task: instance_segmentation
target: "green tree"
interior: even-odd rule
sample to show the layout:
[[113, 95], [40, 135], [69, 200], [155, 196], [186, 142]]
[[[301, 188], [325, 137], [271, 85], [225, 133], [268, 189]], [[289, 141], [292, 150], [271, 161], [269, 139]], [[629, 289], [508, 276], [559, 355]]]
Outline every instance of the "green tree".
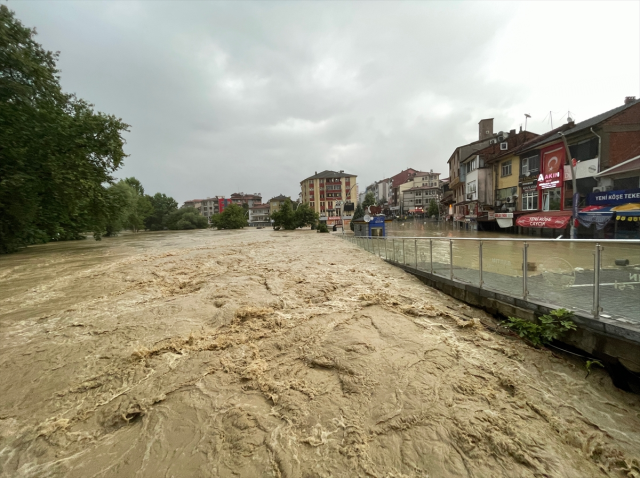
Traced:
[[128, 177], [130, 178], [125, 178], [123, 181], [128, 185], [134, 189], [137, 195], [142, 196], [145, 194], [144, 188], [139, 180], [134, 177]]
[[90, 104], [62, 91], [56, 66], [58, 55], [43, 49], [34, 39], [35, 31], [24, 26], [5, 5], [0, 5], [0, 252], [9, 252], [29, 244], [51, 240], [73, 239], [82, 238], [85, 231], [93, 231], [98, 238], [103, 233], [109, 220], [111, 197], [107, 187], [113, 180], [111, 174], [121, 166], [124, 156], [122, 134], [129, 126], [113, 116], [95, 112]]
[[292, 207], [291, 200], [287, 197], [284, 202], [278, 211], [276, 211], [271, 215], [271, 219], [274, 221], [273, 224], [274, 229], [279, 230], [277, 229], [294, 230], [297, 226], [296, 217]]
[[363, 208], [361, 204], [358, 204], [355, 209], [354, 212], [350, 225], [351, 230], [354, 231], [354, 222], [355, 220], [360, 219], [364, 217], [364, 212]]
[[431, 217], [435, 215], [437, 218], [439, 215], [439, 209], [437, 204], [435, 200], [431, 199], [429, 204], [427, 213], [428, 217]]
[[249, 225], [245, 213], [245, 209], [235, 204], [230, 204], [229, 206], [225, 207], [223, 212], [215, 215], [211, 217], [212, 225], [218, 229], [239, 229]]
[[383, 206], [386, 202], [387, 204], [387, 199], [383, 196], [378, 202], [377, 205], [379, 206]]
[[153, 231], [162, 230], [167, 227], [167, 221], [169, 214], [170, 214], [178, 209], [178, 203], [173, 198], [161, 193], [157, 193], [153, 196], [146, 196], [152, 205], [153, 213], [145, 219], [145, 227], [148, 229]]
[[[130, 211], [133, 196], [131, 187], [122, 181], [107, 188], [107, 199], [105, 219], [105, 223], [102, 229], [105, 236], [116, 236], [124, 227], [124, 223]], [[99, 236], [95, 238], [100, 239]]]
[[167, 218], [166, 222], [168, 229], [173, 230], [204, 229], [206, 229], [209, 225], [206, 217], [200, 215], [197, 209], [192, 207], [183, 207], [170, 213]]
[[309, 204], [303, 203], [298, 205], [294, 213], [296, 227], [314, 226], [318, 222], [319, 218], [319, 214], [310, 208]]
[[362, 203], [362, 207], [365, 209], [370, 206], [372, 206], [376, 204], [375, 197], [374, 193], [370, 191], [368, 192], [367, 192], [364, 199]]

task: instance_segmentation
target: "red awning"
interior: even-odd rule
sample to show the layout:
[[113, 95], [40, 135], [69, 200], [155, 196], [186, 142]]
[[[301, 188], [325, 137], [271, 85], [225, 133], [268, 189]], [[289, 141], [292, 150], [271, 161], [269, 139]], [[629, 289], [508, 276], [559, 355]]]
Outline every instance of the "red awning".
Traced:
[[542, 211], [521, 216], [516, 221], [516, 225], [523, 227], [535, 227], [559, 229], [564, 229], [568, 225], [572, 215], [571, 211]]

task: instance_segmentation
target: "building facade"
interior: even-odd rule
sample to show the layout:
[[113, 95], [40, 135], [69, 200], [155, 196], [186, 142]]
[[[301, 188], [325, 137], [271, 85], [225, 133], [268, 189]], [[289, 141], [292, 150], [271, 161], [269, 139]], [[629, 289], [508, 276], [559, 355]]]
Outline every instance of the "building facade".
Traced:
[[249, 225], [264, 225], [270, 223], [270, 204], [254, 204], [248, 208], [249, 216]]
[[355, 208], [358, 202], [358, 188], [356, 182], [358, 176], [342, 171], [333, 171], [325, 170], [301, 181], [301, 194], [302, 202], [307, 204], [322, 217], [329, 218], [337, 218], [341, 217], [343, 210], [343, 206], [345, 202], [353, 203]]
[[279, 196], [274, 197], [269, 200], [269, 215], [271, 215], [275, 212], [279, 211], [280, 209], [287, 199], [291, 200], [291, 198], [287, 196], [281, 195], [277, 195]]
[[262, 197], [260, 193], [247, 194], [243, 193], [233, 193], [230, 197], [232, 203], [239, 205], [246, 204], [250, 207], [256, 204], [262, 204]]

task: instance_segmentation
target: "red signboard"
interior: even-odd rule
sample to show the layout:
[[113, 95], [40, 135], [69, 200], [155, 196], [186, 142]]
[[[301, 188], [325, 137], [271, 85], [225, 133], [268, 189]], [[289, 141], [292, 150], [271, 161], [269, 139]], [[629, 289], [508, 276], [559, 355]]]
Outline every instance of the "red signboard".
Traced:
[[516, 225], [523, 227], [538, 227], [545, 228], [562, 229], [566, 228], [571, 217], [571, 211], [549, 211], [545, 212], [541, 212], [520, 216], [516, 221]]
[[562, 169], [565, 162], [565, 149], [563, 144], [556, 144], [541, 150], [541, 173], [538, 178], [538, 182], [537, 186], [538, 190], [543, 189], [547, 189], [560, 187], [564, 170]]

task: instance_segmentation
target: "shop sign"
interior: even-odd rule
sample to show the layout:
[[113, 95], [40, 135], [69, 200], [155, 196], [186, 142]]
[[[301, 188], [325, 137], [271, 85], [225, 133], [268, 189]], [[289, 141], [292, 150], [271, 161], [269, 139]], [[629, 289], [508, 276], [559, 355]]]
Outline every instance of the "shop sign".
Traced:
[[629, 203], [640, 202], [640, 187], [635, 189], [627, 190], [608, 191], [599, 193], [589, 193], [589, 205], [619, 205]]
[[513, 213], [495, 213], [495, 218], [498, 219], [509, 219], [513, 218]]
[[495, 212], [493, 211], [488, 211], [487, 214], [488, 220], [495, 220]]
[[531, 192], [536, 190], [537, 188], [537, 180], [531, 180], [533, 181], [529, 181], [521, 183], [521, 188], [522, 192]]
[[[578, 162], [575, 168], [576, 179], [580, 179], [590, 177], [594, 177], [599, 171], [599, 162], [598, 157], [594, 159], [586, 160]], [[564, 180], [568, 181], [572, 180], [571, 168], [570, 165], [564, 165]]]
[[554, 172], [545, 174], [540, 174], [538, 178], [537, 187], [538, 190], [543, 189], [549, 189], [556, 188], [560, 187], [561, 178], [561, 174], [558, 170], [558, 172]]

